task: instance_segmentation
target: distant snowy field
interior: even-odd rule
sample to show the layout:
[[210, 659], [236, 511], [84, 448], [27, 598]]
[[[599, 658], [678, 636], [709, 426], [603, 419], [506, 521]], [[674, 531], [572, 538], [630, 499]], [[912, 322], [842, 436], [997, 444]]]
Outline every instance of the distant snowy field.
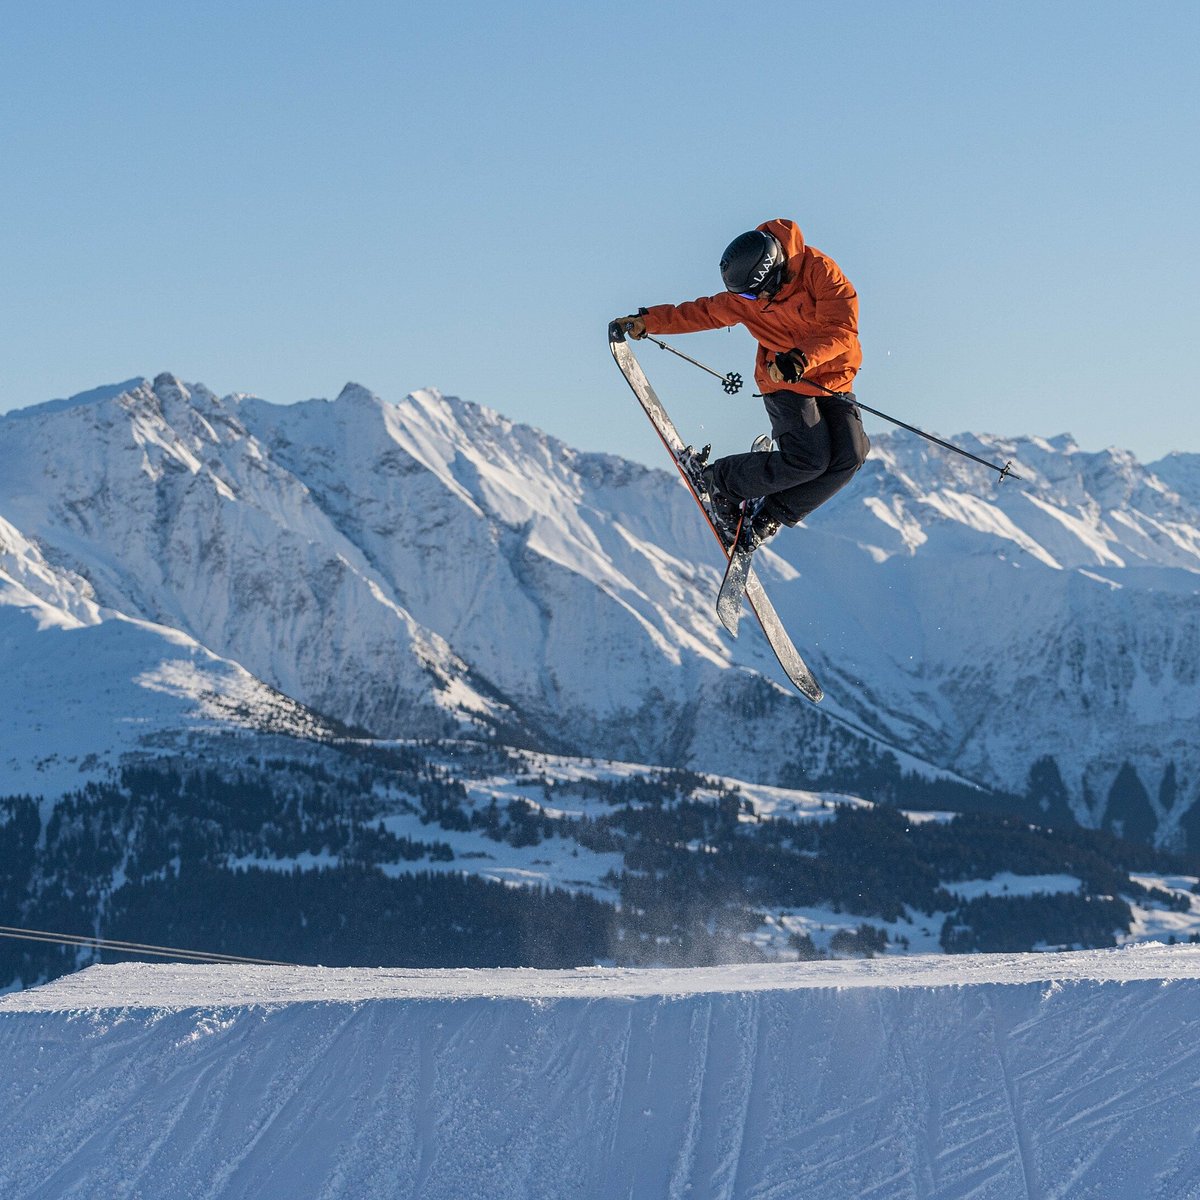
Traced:
[[918, 957], [688, 970], [421, 971], [125, 965], [96, 968], [0, 1001], [0, 1103], [0, 1193], [6, 1197], [536, 1197], [756, 1197], [1003, 1200], [1025, 1197], [1175, 1200], [1200, 1194], [1200, 948], [1147, 945], [1120, 950], [1021, 956]]
[[[625, 863], [622, 853], [597, 853], [567, 838], [552, 837], [533, 846], [515, 846], [491, 838], [483, 830], [437, 829], [437, 840], [451, 846], [455, 857], [447, 862], [420, 861], [420, 871], [470, 872], [483, 878], [516, 886], [545, 886], [585, 892], [611, 903], [620, 901], [610, 873], [620, 873]], [[570, 793], [548, 802], [541, 784], [635, 781], [655, 776], [654, 766], [514, 750], [509, 753], [521, 770], [462, 777], [468, 805], [477, 811], [494, 802], [502, 808], [516, 800], [553, 819], [601, 816], [610, 807], [603, 799]], [[784, 962], [797, 957], [793, 936], [808, 936], [818, 951], [828, 952], [837, 933], [852, 934], [864, 921], [889, 935], [888, 953], [941, 953], [940, 935], [947, 912], [923, 913], [910, 909], [896, 922], [823, 906], [769, 910], [763, 924], [746, 938], [772, 959]], [[1129, 902], [1135, 920], [1128, 934], [1116, 930], [1117, 944], [1200, 937], [1200, 896], [1193, 892], [1200, 876], [1138, 874], [1131, 878], [1163, 896], [1161, 904]], [[832, 819], [838, 805], [870, 809], [871, 801], [843, 793], [778, 788], [714, 774], [711, 791], [697, 790], [696, 799], [716, 799], [718, 786], [736, 790], [747, 807], [741, 819], [748, 822], [769, 818], [822, 821]], [[991, 878], [944, 882], [949, 893], [962, 898], [1079, 893], [1082, 881], [1072, 875], [1022, 875], [1004, 871]], [[233, 857], [230, 867], [287, 871], [335, 866], [340, 860], [335, 854], [305, 855], [281, 858]], [[418, 814], [410, 811], [383, 818], [382, 823], [391, 834], [419, 841], [430, 833]], [[952, 812], [905, 812], [910, 823], [951, 820]], [[412, 872], [413, 864], [399, 863], [381, 868], [391, 876]]]

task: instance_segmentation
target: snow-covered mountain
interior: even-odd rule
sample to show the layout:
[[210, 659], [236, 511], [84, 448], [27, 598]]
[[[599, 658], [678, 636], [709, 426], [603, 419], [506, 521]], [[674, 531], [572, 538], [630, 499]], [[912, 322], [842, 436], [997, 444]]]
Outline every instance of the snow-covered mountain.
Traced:
[[0, 774], [4, 792], [54, 795], [81, 785], [89, 775], [114, 769], [126, 755], [150, 748], [186, 750], [190, 740], [217, 732], [279, 733], [305, 739], [331, 734], [331, 724], [263, 683], [239, 664], [217, 656], [180, 630], [101, 608], [89, 583], [81, 576], [50, 566], [37, 547], [0, 517], [0, 661], [3, 665], [5, 700], [0, 709]]
[[[1046, 802], [1069, 802], [1087, 824], [1114, 818], [1169, 838], [1200, 788], [1196, 678], [1200, 636], [1200, 456], [1178, 454], [1146, 467], [1121, 450], [1087, 454], [1069, 440], [962, 438], [984, 456], [1014, 459], [1023, 479], [996, 486], [985, 472], [902, 434], [881, 438], [855, 485], [760, 557], [764, 584], [829, 693], [819, 710], [790, 692], [752, 625], [732, 644], [712, 616], [720, 555], [673, 474], [574, 449], [484, 408], [427, 390], [391, 404], [352, 384], [336, 398], [282, 407], [241, 395], [223, 397], [165, 375], [0, 417], [0, 594], [15, 614], [1, 642], [10, 689], [5, 748], [36, 715], [39, 666], [64, 628], [126, 626], [260, 682], [268, 694], [387, 738], [495, 729], [503, 739], [607, 757], [674, 763], [792, 785], [839, 777], [891, 751], [903, 768], [1022, 793], [1031, 783]], [[101, 669], [105, 679], [137, 681], [148, 671], [134, 653]], [[82, 638], [67, 654], [85, 681], [95, 663]]]
[[[499, 728], [505, 738], [623, 758], [750, 765], [777, 776], [797, 751], [778, 737], [781, 725], [805, 728], [810, 749], [819, 752], [821, 720], [781, 685], [766, 643], [754, 636], [731, 648], [710, 619], [718, 555], [673, 476], [608, 457], [583, 454], [479, 407], [426, 391], [393, 406], [350, 384], [337, 399], [279, 408], [244, 396], [225, 397], [161, 376], [111, 397], [103, 388], [85, 398], [11, 414], [0, 421], [0, 510], [50, 565], [108, 609], [175, 628], [307, 706], [384, 737]], [[711, 734], [750, 704], [774, 718], [744, 729], [718, 754]], [[767, 576], [789, 570], [776, 560]]]
[[825, 644], [838, 646], [825, 665], [830, 684], [865, 724], [971, 776], [1019, 789], [1040, 759], [1038, 787], [1051, 794], [1062, 784], [1082, 819], [1098, 822], [1108, 815], [1168, 833], [1196, 798], [1198, 758], [1195, 734], [1200, 701], [1196, 686], [1200, 643], [1200, 477], [1181, 454], [1145, 467], [1124, 451], [1083, 452], [1067, 437], [1047, 440], [961, 437], [968, 447], [995, 460], [1015, 459], [1024, 480], [996, 484], [981, 470], [900, 434], [881, 440], [851, 501], [819, 513], [802, 552], [821, 578], [819, 610]]

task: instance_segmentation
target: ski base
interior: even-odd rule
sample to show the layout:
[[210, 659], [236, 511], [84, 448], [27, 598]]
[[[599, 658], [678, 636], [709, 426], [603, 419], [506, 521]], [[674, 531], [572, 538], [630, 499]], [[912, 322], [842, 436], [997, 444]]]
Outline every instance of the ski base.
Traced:
[[729, 560], [717, 599], [717, 613], [722, 623], [731, 636], [737, 637], [752, 566], [753, 550], [746, 546], [742, 532], [749, 518], [745, 514], [737, 537], [729, 553]]

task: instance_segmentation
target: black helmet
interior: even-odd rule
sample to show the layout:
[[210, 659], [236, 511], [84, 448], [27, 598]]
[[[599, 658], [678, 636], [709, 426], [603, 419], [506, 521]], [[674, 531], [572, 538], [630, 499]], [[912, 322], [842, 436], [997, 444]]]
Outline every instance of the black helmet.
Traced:
[[748, 296], [773, 295], [781, 285], [786, 259], [781, 243], [772, 235], [760, 230], [753, 230], [740, 235], [731, 242], [722, 255], [720, 269], [725, 286], [728, 291]]

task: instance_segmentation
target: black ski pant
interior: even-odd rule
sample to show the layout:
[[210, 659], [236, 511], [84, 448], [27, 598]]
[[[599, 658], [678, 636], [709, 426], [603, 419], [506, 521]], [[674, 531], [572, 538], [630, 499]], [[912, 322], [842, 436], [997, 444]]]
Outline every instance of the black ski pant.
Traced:
[[870, 447], [853, 394], [813, 397], [781, 390], [763, 396], [777, 450], [736, 454], [713, 461], [711, 472], [718, 486], [738, 500], [767, 497], [763, 511], [785, 524], [795, 525], [847, 484], [865, 461]]

